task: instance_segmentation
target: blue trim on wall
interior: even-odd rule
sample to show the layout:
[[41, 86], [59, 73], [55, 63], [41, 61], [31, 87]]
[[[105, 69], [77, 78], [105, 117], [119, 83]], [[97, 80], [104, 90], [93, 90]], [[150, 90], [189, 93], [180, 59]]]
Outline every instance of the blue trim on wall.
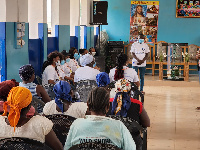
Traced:
[[42, 53], [41, 51], [41, 57], [43, 63], [47, 58], [47, 42], [48, 32], [47, 23], [38, 23], [38, 36], [40, 40], [41, 38], [41, 49]]
[[64, 50], [69, 50], [70, 48], [70, 26], [68, 25], [59, 25], [59, 34], [58, 43], [58, 47], [60, 52]]
[[[78, 45], [78, 38], [75, 36], [70, 36], [70, 47], [75, 47], [79, 52]], [[65, 50], [68, 52], [70, 50]]]
[[84, 26], [84, 48], [87, 49], [87, 26]]
[[90, 42], [90, 47], [88, 48], [94, 47], [94, 27], [90, 27], [90, 40], [91, 44]]
[[75, 26], [75, 35], [77, 39], [77, 47], [76, 47], [79, 51], [80, 47], [80, 26]]
[[91, 27], [87, 27], [87, 48], [88, 50], [91, 46]]
[[33, 65], [31, 66], [33, 66], [35, 71], [35, 75], [37, 75], [41, 77], [42, 71], [43, 60], [42, 57], [43, 59], [42, 54], [43, 56], [42, 48], [43, 48], [42, 44], [42, 40], [40, 39], [29, 39], [29, 63]]
[[16, 79], [18, 82], [21, 81], [21, 80], [18, 74], [18, 71], [21, 66], [29, 63], [28, 48], [28, 37], [29, 26], [27, 22], [25, 25], [25, 35], [23, 38], [25, 42], [25, 45], [22, 47], [18, 49], [16, 49], [15, 42], [15, 33], [14, 35], [15, 27], [15, 23], [13, 22], [6, 22], [6, 48], [7, 66], [7, 80], [14, 79]]
[[6, 47], [5, 43], [6, 39], [6, 23], [4, 22], [0, 22], [0, 32], [1, 30], [0, 35], [0, 76], [1, 74], [0, 82], [5, 81], [7, 78], [7, 71], [6, 73], [7, 68], [6, 53]]
[[56, 50], [58, 50], [58, 44], [57, 37], [48, 37], [47, 44], [47, 55], [52, 52]]

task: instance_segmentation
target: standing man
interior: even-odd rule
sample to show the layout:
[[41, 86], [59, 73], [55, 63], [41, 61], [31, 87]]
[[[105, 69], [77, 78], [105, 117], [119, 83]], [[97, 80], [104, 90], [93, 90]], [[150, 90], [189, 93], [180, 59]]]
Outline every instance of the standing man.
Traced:
[[146, 59], [148, 58], [148, 54], [150, 51], [148, 46], [145, 42], [144, 39], [145, 39], [144, 35], [139, 35], [139, 38], [138, 42], [133, 43], [131, 49], [132, 55], [133, 53], [132, 66], [138, 74], [138, 70], [139, 68], [140, 76], [140, 91], [144, 94], [146, 93], [143, 91], [144, 81], [144, 77], [146, 69]]

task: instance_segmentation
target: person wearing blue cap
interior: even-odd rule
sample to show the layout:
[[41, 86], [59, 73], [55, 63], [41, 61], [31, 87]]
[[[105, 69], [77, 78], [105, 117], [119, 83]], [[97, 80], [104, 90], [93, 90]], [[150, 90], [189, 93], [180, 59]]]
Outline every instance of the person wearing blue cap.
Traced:
[[87, 104], [83, 102], [77, 102], [73, 103], [72, 98], [73, 92], [69, 83], [61, 80], [62, 81], [57, 82], [54, 87], [53, 89], [55, 94], [55, 100], [53, 100], [50, 102], [46, 103], [44, 107], [43, 112], [45, 115], [60, 114], [68, 115], [72, 116], [76, 118], [81, 118], [85, 117], [85, 116], [87, 109]]

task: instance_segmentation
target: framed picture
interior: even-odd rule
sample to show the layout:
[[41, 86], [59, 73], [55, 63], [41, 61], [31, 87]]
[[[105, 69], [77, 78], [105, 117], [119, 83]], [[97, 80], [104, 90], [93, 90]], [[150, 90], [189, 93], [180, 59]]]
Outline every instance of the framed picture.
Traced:
[[176, 17], [179, 18], [197, 18], [195, 17], [199, 18], [200, 16], [200, 0], [177, 0], [176, 5]]

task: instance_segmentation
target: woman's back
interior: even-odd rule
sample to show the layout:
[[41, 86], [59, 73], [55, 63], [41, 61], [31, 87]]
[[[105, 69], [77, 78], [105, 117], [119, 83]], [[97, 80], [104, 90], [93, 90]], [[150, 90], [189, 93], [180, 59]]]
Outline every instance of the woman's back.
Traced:
[[45, 137], [51, 130], [53, 126], [53, 124], [50, 120], [45, 117], [41, 116], [36, 116], [32, 117], [29, 121], [22, 126], [20, 127], [16, 127], [14, 133], [14, 127], [11, 127], [8, 123], [7, 125], [6, 118], [8, 118], [4, 116], [0, 116], [0, 139], [2, 139], [12, 137], [21, 137], [33, 139], [39, 141], [43, 143], [45, 142]]
[[113, 119], [101, 116], [89, 115], [91, 116], [86, 116], [86, 119], [81, 118], [74, 121], [74, 122], [70, 128], [69, 137], [68, 135], [67, 140], [65, 144], [65, 150], [70, 148], [73, 142], [73, 146], [74, 145], [87, 142], [92, 143], [98, 142], [106, 144], [112, 144], [117, 146], [120, 148], [127, 150], [134, 150], [135, 148], [135, 144], [133, 141], [131, 136], [127, 129], [121, 121], [113, 120]]

